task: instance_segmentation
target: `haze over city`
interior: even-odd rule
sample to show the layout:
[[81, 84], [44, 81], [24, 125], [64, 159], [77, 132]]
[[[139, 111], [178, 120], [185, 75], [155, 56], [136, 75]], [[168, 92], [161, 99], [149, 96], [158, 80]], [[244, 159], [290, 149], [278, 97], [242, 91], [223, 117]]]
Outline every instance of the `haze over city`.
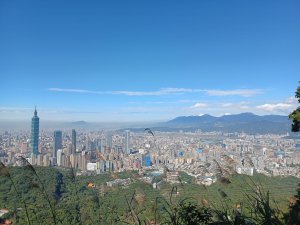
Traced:
[[75, 121], [80, 120], [101, 122], [106, 121], [165, 121], [178, 116], [210, 114], [216, 116], [246, 112], [252, 112], [259, 115], [274, 114], [286, 115], [297, 106], [294, 93], [299, 78], [300, 64], [300, 30], [299, 1], [289, 1], [289, 5], [282, 1], [225, 1], [193, 1], [186, 3], [175, 1], [145, 1], [89, 2], [75, 2], [70, 3], [58, 1], [49, 2], [23, 1], [0, 1], [0, 24], [2, 35], [0, 35], [0, 64], [1, 84], [0, 121], [29, 120], [36, 104], [41, 120]]

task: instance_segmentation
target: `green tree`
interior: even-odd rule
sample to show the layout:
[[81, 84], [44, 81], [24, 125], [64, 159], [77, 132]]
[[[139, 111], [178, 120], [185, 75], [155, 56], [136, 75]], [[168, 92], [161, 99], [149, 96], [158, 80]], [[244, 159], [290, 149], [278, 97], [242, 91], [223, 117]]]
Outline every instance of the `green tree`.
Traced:
[[210, 209], [203, 207], [201, 207], [194, 203], [190, 202], [182, 202], [179, 204], [180, 208], [178, 208], [178, 215], [180, 224], [188, 225], [203, 224], [203, 225], [210, 224], [212, 221], [212, 213]]
[[300, 185], [299, 183], [299, 188], [297, 190], [297, 194], [292, 198], [291, 198], [289, 207], [289, 211], [284, 217], [287, 225], [296, 225], [300, 224]]
[[[291, 118], [293, 122], [292, 127], [292, 131], [295, 132], [299, 132], [300, 130], [300, 107], [299, 107], [293, 111], [289, 116], [290, 120]], [[299, 85], [295, 93], [295, 97], [297, 98], [299, 103], [300, 103], [300, 87]]]
[[[285, 215], [285, 220], [288, 225], [293, 225], [300, 224], [300, 185], [299, 183], [299, 187], [297, 190], [297, 194], [294, 196], [293, 201], [290, 202], [289, 210], [288, 214]], [[293, 111], [289, 116], [289, 118], [293, 120], [292, 129], [293, 132], [299, 132], [300, 130], [300, 107], [299, 107]], [[295, 93], [295, 97], [298, 99], [298, 103], [300, 103], [300, 87], [299, 85]]]

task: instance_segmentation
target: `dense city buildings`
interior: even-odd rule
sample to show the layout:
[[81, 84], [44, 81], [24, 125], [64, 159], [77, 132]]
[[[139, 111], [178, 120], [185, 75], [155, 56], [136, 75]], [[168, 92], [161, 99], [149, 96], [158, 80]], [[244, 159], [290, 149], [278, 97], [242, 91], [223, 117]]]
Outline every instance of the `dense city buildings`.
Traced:
[[[78, 148], [76, 152], [72, 152], [71, 130], [65, 130], [63, 136], [61, 131], [56, 131], [53, 137], [53, 131], [43, 131], [40, 140], [40, 146], [42, 150], [42, 154], [31, 156], [28, 146], [29, 135], [26, 131], [20, 132], [5, 132], [0, 134], [1, 140], [1, 161], [11, 165], [18, 165], [17, 156], [24, 155], [33, 165], [46, 166], [55, 165], [66, 168], [71, 166], [82, 171], [88, 171], [97, 173], [112, 172], [118, 172], [126, 170], [137, 170], [167, 168], [174, 171], [183, 171], [194, 177], [199, 182], [209, 182], [201, 179], [216, 176], [216, 162], [225, 167], [231, 166], [235, 172], [252, 175], [256, 173], [263, 173], [270, 176], [275, 175], [290, 175], [299, 176], [300, 154], [299, 139], [293, 139], [286, 135], [275, 135], [271, 134], [259, 135], [240, 134], [213, 132], [155, 132], [155, 138], [143, 132], [130, 132], [131, 150], [129, 154], [126, 138], [121, 131], [81, 131], [78, 135]], [[57, 156], [53, 157], [54, 148]], [[112, 144], [108, 139], [113, 138]]]
[[[178, 182], [178, 172], [182, 171], [194, 177], [195, 183], [209, 185], [216, 181], [219, 167], [225, 168], [230, 173], [235, 173], [252, 175], [256, 173], [261, 173], [270, 176], [295, 176], [300, 177], [300, 139], [284, 134], [257, 134], [214, 132], [204, 132], [197, 130], [190, 132], [162, 132], [156, 131], [151, 135], [143, 129], [137, 131], [123, 130], [88, 130], [82, 129], [77, 133], [75, 129], [55, 130], [43, 130], [39, 138], [39, 119], [35, 110], [30, 134], [28, 130], [18, 131], [5, 131], [0, 134], [0, 160], [8, 165], [16, 166], [20, 165], [18, 157], [23, 155], [32, 165], [43, 166], [55, 166], [65, 168], [72, 168], [81, 173], [93, 173], [120, 172], [128, 170], [136, 170], [141, 171], [154, 170], [157, 174], [167, 170], [166, 178], [168, 182]], [[32, 150], [28, 147], [31, 142]], [[41, 154], [37, 154], [39, 148]]]
[[37, 111], [35, 107], [34, 116], [32, 117], [31, 126], [31, 143], [32, 155], [33, 153], [36, 157], [39, 153], [39, 117], [37, 115]]

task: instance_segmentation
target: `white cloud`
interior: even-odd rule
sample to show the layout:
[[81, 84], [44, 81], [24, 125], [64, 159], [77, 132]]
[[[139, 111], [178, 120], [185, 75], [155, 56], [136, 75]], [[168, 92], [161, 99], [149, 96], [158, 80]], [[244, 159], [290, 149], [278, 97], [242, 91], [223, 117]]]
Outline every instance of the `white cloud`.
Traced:
[[293, 109], [297, 107], [298, 105], [297, 99], [294, 97], [290, 97], [285, 100], [286, 101], [274, 103], [268, 103], [256, 106], [257, 109], [259, 109], [270, 112], [274, 111], [283, 112], [288, 112]]
[[241, 104], [240, 109], [249, 109], [250, 107], [246, 105], [242, 105]]
[[249, 104], [251, 103], [244, 101], [240, 101], [242, 102], [229, 103], [225, 103], [221, 104], [221, 107], [226, 108], [234, 108], [245, 109], [249, 109], [248, 103]]
[[297, 97], [296, 99], [293, 95], [292, 97], [289, 97], [286, 101], [286, 103], [295, 104], [299, 103], [298, 102]]
[[279, 103], [275, 104], [265, 104], [256, 106], [257, 109], [261, 109], [267, 111], [276, 111], [285, 110], [289, 109], [293, 107], [293, 105], [288, 103]]
[[195, 109], [200, 108], [204, 108], [208, 106], [207, 104], [203, 103], [197, 103], [192, 106], [190, 107]]
[[231, 103], [225, 103], [220, 106], [224, 107], [231, 107], [235, 104]]
[[112, 94], [117, 95], [136, 96], [157, 96], [173, 94], [180, 94], [189, 92], [193, 92], [193, 90], [192, 89], [180, 88], [162, 88], [157, 91], [128, 91], [124, 90], [118, 91], [97, 91], [82, 89], [74, 89], [56, 88], [49, 88], [48, 91], [59, 92], [81, 93], [92, 94]]
[[228, 90], [206, 89], [200, 89], [178, 88], [160, 88], [159, 90], [155, 91], [130, 91], [126, 90], [108, 91], [98, 91], [82, 89], [78, 89], [58, 88], [49, 88], [46, 90], [56, 92], [83, 93], [86, 94], [112, 94], [116, 95], [137, 96], [159, 96], [164, 95], [179, 94], [197, 92], [203, 92], [210, 96], [231, 96], [233, 95], [245, 97], [250, 97], [256, 95], [261, 94], [264, 92], [260, 89], [240, 89]]
[[112, 91], [109, 93], [114, 94], [118, 94], [130, 96], [158, 96], [172, 94], [179, 94], [188, 92], [192, 92], [193, 91], [192, 89], [178, 88], [162, 88], [157, 91], [143, 92], [145, 91]]
[[59, 92], [63, 92], [78, 93], [83, 93], [98, 94], [104, 94], [107, 92], [98, 91], [94, 91], [82, 89], [73, 89], [57, 88], [50, 88], [46, 90], [49, 90], [47, 91]]
[[255, 95], [262, 94], [263, 92], [263, 90], [259, 89], [243, 89], [225, 90], [218, 90], [212, 89], [210, 90], [198, 90], [205, 92], [207, 95], [212, 96], [233, 96], [233, 95], [245, 97], [250, 97]]

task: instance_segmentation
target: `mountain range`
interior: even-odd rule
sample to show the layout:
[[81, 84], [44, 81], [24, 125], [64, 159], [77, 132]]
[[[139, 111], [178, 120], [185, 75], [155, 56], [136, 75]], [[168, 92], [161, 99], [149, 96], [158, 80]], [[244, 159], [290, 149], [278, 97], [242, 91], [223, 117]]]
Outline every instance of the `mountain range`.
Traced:
[[175, 130], [179, 129], [187, 131], [192, 131], [197, 129], [201, 129], [203, 131], [211, 131], [234, 132], [257, 133], [261, 134], [268, 133], [272, 133], [283, 134], [289, 132], [291, 127], [291, 122], [287, 116], [275, 115], [268, 115], [262, 116], [256, 115], [252, 113], [242, 113], [240, 114], [230, 115], [226, 115], [218, 117], [212, 116], [207, 114], [200, 116], [181, 116], [166, 122], [158, 124], [152, 129], [159, 130], [164, 130], [168, 129]]

